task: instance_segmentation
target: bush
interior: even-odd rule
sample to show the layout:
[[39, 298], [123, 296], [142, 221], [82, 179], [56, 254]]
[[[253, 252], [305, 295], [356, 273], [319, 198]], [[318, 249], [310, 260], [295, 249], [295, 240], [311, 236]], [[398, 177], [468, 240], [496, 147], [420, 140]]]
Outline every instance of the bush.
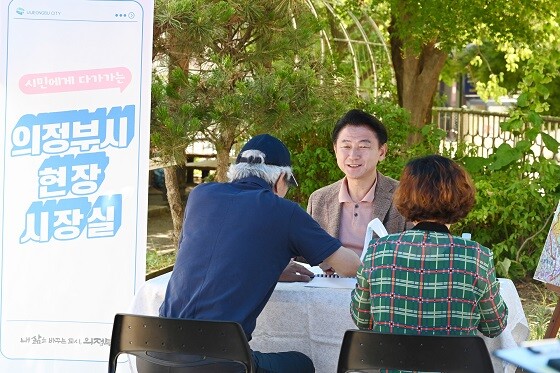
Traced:
[[474, 208], [464, 221], [454, 227], [457, 232], [471, 232], [473, 239], [492, 249], [498, 275], [515, 279], [531, 276], [536, 268], [548, 231], [554, 211], [560, 197], [560, 166], [553, 160], [542, 158], [532, 159], [527, 155], [502, 168], [494, 169], [490, 166], [499, 159], [499, 155], [494, 155], [483, 166], [473, 167], [473, 159], [467, 158], [463, 159], [473, 178], [477, 189], [477, 200]]

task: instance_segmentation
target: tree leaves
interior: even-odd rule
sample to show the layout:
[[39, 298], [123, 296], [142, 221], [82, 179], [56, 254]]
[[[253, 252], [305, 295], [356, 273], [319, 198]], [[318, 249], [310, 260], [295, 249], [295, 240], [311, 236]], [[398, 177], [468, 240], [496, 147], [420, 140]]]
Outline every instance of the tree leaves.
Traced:
[[559, 152], [560, 143], [554, 138], [548, 134], [544, 132], [540, 132], [541, 138], [547, 149], [555, 154]]

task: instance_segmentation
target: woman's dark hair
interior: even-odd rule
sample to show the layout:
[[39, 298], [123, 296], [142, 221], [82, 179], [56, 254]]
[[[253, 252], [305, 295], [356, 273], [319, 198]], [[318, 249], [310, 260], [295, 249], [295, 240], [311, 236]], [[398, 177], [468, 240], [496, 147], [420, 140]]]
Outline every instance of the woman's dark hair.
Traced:
[[448, 224], [457, 222], [466, 216], [473, 207], [475, 200], [475, 187], [469, 174], [459, 165], [450, 159], [437, 155], [429, 155], [409, 161], [402, 172], [398, 187], [393, 196], [394, 203], [398, 211], [409, 221], [432, 221], [444, 224]]

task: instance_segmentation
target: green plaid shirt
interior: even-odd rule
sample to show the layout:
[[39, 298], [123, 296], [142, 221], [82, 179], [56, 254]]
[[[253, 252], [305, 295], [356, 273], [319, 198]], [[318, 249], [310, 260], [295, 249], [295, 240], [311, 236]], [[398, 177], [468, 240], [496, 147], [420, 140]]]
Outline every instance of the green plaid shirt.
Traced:
[[478, 328], [485, 336], [493, 337], [499, 335], [506, 326], [508, 310], [499, 292], [499, 283], [496, 278], [491, 250], [474, 241], [452, 236], [442, 224], [420, 223], [414, 229], [372, 240], [367, 250], [363, 264], [357, 271], [357, 287], [352, 292], [351, 315], [358, 328], [387, 333], [447, 335], [475, 335]]

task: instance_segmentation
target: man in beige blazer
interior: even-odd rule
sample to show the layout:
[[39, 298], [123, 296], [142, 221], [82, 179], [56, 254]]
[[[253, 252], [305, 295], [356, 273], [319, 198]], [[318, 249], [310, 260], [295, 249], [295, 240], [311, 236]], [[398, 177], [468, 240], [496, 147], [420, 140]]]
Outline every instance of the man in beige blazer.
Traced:
[[333, 147], [336, 155], [338, 167], [346, 174], [343, 179], [317, 190], [310, 195], [307, 207], [308, 212], [329, 234], [340, 239], [344, 246], [353, 249], [359, 256], [363, 248], [366, 228], [371, 219], [378, 218], [384, 224], [389, 234], [404, 231], [413, 224], [407, 223], [394, 206], [392, 202], [392, 196], [399, 182], [381, 174], [377, 169], [377, 164], [385, 158], [387, 151], [387, 132], [383, 124], [375, 117], [360, 110], [354, 109], [346, 113], [336, 124], [332, 134]]

